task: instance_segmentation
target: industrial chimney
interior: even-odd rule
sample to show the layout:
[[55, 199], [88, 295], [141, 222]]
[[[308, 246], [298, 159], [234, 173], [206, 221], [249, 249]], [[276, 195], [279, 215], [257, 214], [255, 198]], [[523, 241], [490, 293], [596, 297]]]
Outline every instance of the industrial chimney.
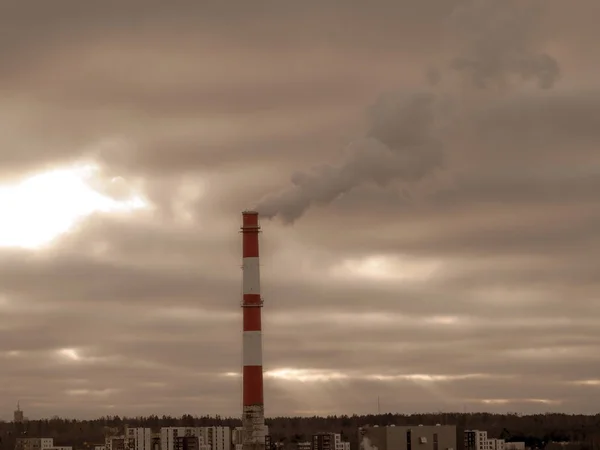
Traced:
[[243, 298], [242, 302], [243, 314], [243, 413], [242, 417], [243, 433], [243, 450], [265, 450], [265, 432], [263, 384], [261, 315], [262, 301], [260, 293], [259, 242], [258, 236], [260, 231], [257, 211], [243, 211], [243, 224], [241, 229], [243, 236]]

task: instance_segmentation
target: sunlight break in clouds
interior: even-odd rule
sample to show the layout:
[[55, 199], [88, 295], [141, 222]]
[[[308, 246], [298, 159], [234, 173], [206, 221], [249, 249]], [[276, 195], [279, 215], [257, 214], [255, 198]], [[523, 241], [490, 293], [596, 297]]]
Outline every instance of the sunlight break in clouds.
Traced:
[[539, 399], [530, 399], [524, 398], [526, 399], [517, 398], [519, 399], [484, 399], [479, 401], [484, 404], [497, 405], [504, 405], [514, 403], [537, 403], [551, 405], [556, 405], [561, 404], [561, 400]]
[[[433, 383], [448, 382], [460, 380], [493, 378], [491, 375], [482, 373], [463, 374], [453, 375], [427, 374], [367, 374], [345, 373], [329, 370], [283, 368], [279, 369], [271, 370], [265, 372], [265, 377], [277, 380], [297, 382], [322, 382], [357, 379], [388, 382], [395, 381], [410, 381], [420, 383]], [[227, 377], [240, 377], [241, 373], [229, 372], [223, 375]]]
[[[338, 372], [324, 370], [304, 369], [286, 368], [264, 371], [265, 378], [270, 378], [276, 380], [298, 382], [322, 382], [344, 380], [351, 378], [349, 375]], [[223, 374], [225, 377], [241, 377], [241, 373], [235, 372], [228, 372]]]
[[117, 389], [108, 388], [106, 389], [91, 390], [89, 389], [72, 389], [65, 392], [67, 395], [74, 396], [101, 397], [109, 396], [112, 394], [118, 393], [120, 391]]
[[340, 264], [333, 267], [331, 270], [332, 275], [336, 277], [357, 277], [379, 280], [418, 281], [423, 281], [428, 279], [435, 275], [442, 264], [438, 261], [426, 261], [407, 258], [391, 257], [383, 255], [375, 255], [361, 259], [347, 259]]
[[266, 372], [265, 377], [289, 381], [307, 382], [341, 380], [349, 378], [347, 375], [337, 372], [302, 369], [285, 368]]
[[67, 359], [75, 361], [77, 361], [81, 360], [81, 358], [76, 349], [70, 348], [59, 349], [58, 354], [60, 355]]
[[452, 375], [443, 375], [421, 374], [405, 374], [401, 375], [371, 375], [366, 378], [381, 381], [386, 381], [403, 380], [419, 382], [432, 382], [430, 383], [470, 379], [485, 378], [489, 377], [485, 374], [474, 374]]
[[124, 201], [118, 201], [100, 193], [90, 186], [92, 178], [98, 170], [97, 166], [87, 164], [48, 171], [27, 178], [15, 185], [0, 186], [0, 207], [3, 219], [0, 225], [0, 247], [38, 248], [48, 244], [57, 237], [69, 231], [78, 221], [95, 212], [106, 212], [129, 211], [145, 207], [145, 202], [138, 196], [134, 196]]

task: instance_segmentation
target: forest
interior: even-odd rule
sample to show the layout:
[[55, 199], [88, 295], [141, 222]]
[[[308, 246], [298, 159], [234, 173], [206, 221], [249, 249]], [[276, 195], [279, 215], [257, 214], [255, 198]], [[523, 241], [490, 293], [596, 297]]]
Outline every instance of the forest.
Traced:
[[[544, 448], [551, 442], [565, 442], [580, 443], [575, 448], [586, 450], [600, 450], [600, 414], [593, 416], [556, 414], [552, 413], [533, 415], [475, 413], [433, 413], [408, 415], [393, 414], [316, 417], [276, 417], [266, 419], [273, 442], [281, 442], [285, 448], [292, 448], [293, 443], [310, 440], [312, 435], [318, 432], [332, 432], [341, 433], [344, 439], [350, 442], [353, 449], [357, 449], [358, 428], [367, 425], [429, 425], [440, 424], [455, 425], [460, 429], [475, 429], [488, 431], [489, 437], [502, 438], [508, 441], [525, 441], [530, 448]], [[166, 426], [225, 426], [234, 427], [242, 425], [240, 419], [215, 416], [200, 416], [184, 415], [180, 417], [158, 416], [154, 415], [146, 417], [129, 417], [110, 416], [92, 420], [79, 420], [55, 417], [43, 420], [31, 420], [26, 423], [0, 422], [0, 450], [14, 450], [15, 437], [53, 437], [56, 445], [67, 445], [77, 449], [88, 449], [104, 443], [104, 434], [108, 428], [121, 428], [127, 425], [134, 427], [149, 427], [156, 431]]]

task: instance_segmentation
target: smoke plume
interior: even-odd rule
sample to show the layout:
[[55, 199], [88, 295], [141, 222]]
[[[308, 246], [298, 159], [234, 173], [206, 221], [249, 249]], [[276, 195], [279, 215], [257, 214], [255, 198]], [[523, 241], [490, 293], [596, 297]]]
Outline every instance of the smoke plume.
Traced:
[[435, 138], [435, 114], [434, 107], [435, 97], [428, 93], [418, 93], [406, 96], [394, 96], [382, 97], [369, 111], [371, 126], [365, 137], [350, 144], [347, 149], [346, 159], [335, 165], [321, 165], [308, 172], [297, 172], [292, 175], [290, 188], [262, 200], [257, 207], [261, 215], [269, 218], [279, 215], [287, 223], [291, 223], [300, 217], [312, 203], [327, 204], [359, 185], [371, 182], [384, 186], [398, 178], [410, 183], [420, 180], [442, 164], [443, 159], [440, 142]]
[[[446, 118], [448, 104], [461, 103], [461, 97], [456, 95], [447, 102], [439, 97], [439, 93], [425, 91], [410, 94], [382, 96], [368, 112], [369, 129], [363, 138], [350, 144], [344, 156], [338, 163], [320, 165], [307, 172], [293, 173], [289, 187], [263, 198], [255, 208], [261, 215], [268, 218], [279, 217], [288, 225], [301, 217], [312, 204], [328, 204], [359, 186], [370, 183], [384, 187], [392, 182], [402, 182], [407, 188], [430, 176], [445, 162], [440, 125]], [[560, 73], [558, 63], [550, 56], [535, 51], [534, 24], [540, 13], [537, 0], [471, 0], [455, 10], [449, 19], [458, 41], [458, 51], [451, 61], [450, 69], [463, 77], [467, 84], [477, 89], [492, 87], [507, 87], [511, 79], [526, 80], [535, 79], [540, 88], [551, 88]], [[427, 86], [440, 84], [442, 74], [431, 68], [427, 74]]]
[[372, 445], [371, 441], [367, 436], [363, 436], [361, 441], [360, 446], [361, 450], [378, 450], [378, 447]]

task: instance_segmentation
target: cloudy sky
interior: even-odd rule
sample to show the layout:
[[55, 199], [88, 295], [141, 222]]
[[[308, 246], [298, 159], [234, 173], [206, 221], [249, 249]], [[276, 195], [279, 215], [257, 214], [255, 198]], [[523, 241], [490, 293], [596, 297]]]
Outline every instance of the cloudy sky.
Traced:
[[145, 0], [90, 2], [63, 0], [30, 2], [2, 0], [0, 4], [0, 390], [0, 418], [9, 419], [18, 399], [29, 417], [164, 414], [241, 414], [241, 270], [241, 210], [258, 207], [263, 216], [261, 241], [266, 415], [376, 412], [379, 395], [382, 411], [539, 411], [596, 412], [600, 375], [600, 107], [598, 1], [428, 0], [206, 2]]

